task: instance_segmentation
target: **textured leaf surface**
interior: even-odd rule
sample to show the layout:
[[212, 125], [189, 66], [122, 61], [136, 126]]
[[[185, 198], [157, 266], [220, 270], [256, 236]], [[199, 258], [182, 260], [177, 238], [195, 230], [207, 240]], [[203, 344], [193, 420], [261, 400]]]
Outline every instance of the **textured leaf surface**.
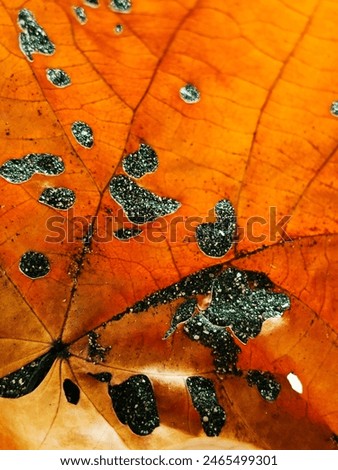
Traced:
[[[337, 191], [338, 122], [329, 109], [338, 94], [337, 75], [338, 5], [324, 0], [285, 1], [135, 0], [128, 15], [113, 11], [104, 1], [95, 9], [84, 5], [87, 21], [79, 21], [70, 1], [0, 0], [0, 125], [0, 219], [1, 312], [0, 323], [0, 391], [21, 398], [0, 398], [0, 431], [2, 448], [32, 449], [135, 448], [213, 448], [332, 449], [332, 436], [338, 433], [337, 358]], [[193, 402], [186, 384], [188, 376], [209, 384], [197, 399], [199, 411], [215, 403], [227, 416], [209, 429]], [[276, 400], [264, 401], [255, 384], [248, 385], [249, 370], [272, 374], [281, 389]], [[140, 404], [133, 396], [124, 405], [122, 396], [131, 377], [145, 377], [145, 419], [130, 407]], [[224, 295], [213, 291], [226, 270], [264, 273], [232, 283]], [[223, 226], [217, 203], [230, 200], [237, 219], [237, 242], [230, 248], [234, 220]], [[268, 317], [260, 311], [279, 294], [290, 300], [290, 307]], [[249, 319], [255, 314], [263, 315], [262, 324], [250, 335], [238, 332], [241, 317]], [[229, 373], [221, 372], [217, 360], [227, 355], [228, 348], [239, 360]], [[27, 24], [16, 20], [21, 9], [29, 10], [44, 32], [31, 26], [29, 40]], [[217, 343], [187, 331], [202, 318]], [[301, 395], [292, 390], [286, 378], [291, 371], [299, 377], [304, 389]], [[21, 270], [28, 253], [42, 253], [49, 261], [39, 268], [38, 256]], [[122, 390], [118, 398], [124, 417], [120, 420], [108, 391]], [[124, 173], [129, 156], [142, 159], [139, 167], [127, 164], [134, 172], [129, 181]], [[48, 154], [58, 167], [41, 166], [40, 154]], [[155, 196], [148, 198], [143, 190], [128, 197], [128, 187], [137, 185]], [[36, 362], [43, 365], [37, 378], [27, 380]], [[234, 305], [231, 300], [232, 290], [244, 289]], [[158, 157], [148, 165], [143, 159], [154, 156], [148, 145]], [[187, 300], [192, 310], [178, 310]], [[231, 311], [236, 313], [236, 324], [230, 324]]]

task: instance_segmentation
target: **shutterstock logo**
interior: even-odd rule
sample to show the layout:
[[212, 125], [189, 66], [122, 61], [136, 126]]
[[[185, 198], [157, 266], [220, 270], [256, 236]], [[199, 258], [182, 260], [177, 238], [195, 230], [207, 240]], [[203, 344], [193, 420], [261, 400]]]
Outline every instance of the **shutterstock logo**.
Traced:
[[[76, 216], [74, 209], [70, 209], [65, 217], [58, 215], [49, 217], [46, 222], [47, 234], [44, 241], [51, 243], [59, 243], [63, 242], [72, 243], [81, 240], [85, 242], [90, 240], [100, 243], [107, 243], [115, 239], [120, 239], [125, 243], [132, 239], [139, 243], [151, 242], [158, 243], [167, 240], [171, 243], [190, 242], [195, 241], [195, 233], [197, 225], [208, 223], [212, 225], [215, 221], [214, 210], [210, 211], [207, 217], [193, 216], [185, 217], [181, 216], [161, 217], [152, 222], [138, 226], [132, 225], [121, 208], [114, 215], [108, 214], [99, 216]], [[238, 243], [245, 239], [258, 244], [265, 242], [275, 242], [279, 240], [287, 241], [291, 239], [287, 233], [286, 227], [292, 215], [284, 215], [278, 219], [277, 208], [273, 206], [269, 208], [268, 217], [264, 217], [256, 215], [249, 218], [242, 225], [237, 227], [234, 237], [234, 243]], [[226, 220], [224, 224], [233, 224], [234, 220]]]

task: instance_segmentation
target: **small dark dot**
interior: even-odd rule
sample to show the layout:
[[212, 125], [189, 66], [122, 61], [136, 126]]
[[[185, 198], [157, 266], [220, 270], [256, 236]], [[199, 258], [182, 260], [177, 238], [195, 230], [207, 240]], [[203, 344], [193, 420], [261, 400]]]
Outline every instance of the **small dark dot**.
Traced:
[[114, 29], [115, 33], [117, 34], [121, 34], [123, 32], [124, 28], [122, 24], [117, 24]]
[[99, 5], [99, 0], [84, 0], [85, 5], [89, 6], [93, 8], [97, 8]]
[[188, 84], [183, 87], [179, 91], [181, 99], [186, 103], [191, 104], [198, 103], [200, 100], [200, 93], [198, 89], [193, 85], [192, 84]]
[[21, 272], [31, 279], [35, 279], [43, 277], [47, 275], [51, 269], [49, 261], [47, 257], [42, 253], [34, 251], [28, 251], [22, 255], [19, 265]]

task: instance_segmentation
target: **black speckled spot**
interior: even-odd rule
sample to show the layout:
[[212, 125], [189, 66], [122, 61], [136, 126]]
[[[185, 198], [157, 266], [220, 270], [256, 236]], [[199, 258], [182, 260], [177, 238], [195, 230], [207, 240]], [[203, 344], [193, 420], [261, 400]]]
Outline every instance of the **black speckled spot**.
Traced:
[[24, 159], [12, 159], [5, 162], [0, 167], [0, 175], [9, 182], [15, 184], [19, 184], [27, 181], [33, 176], [35, 172], [32, 166], [28, 164]]
[[39, 202], [59, 210], [67, 210], [73, 206], [75, 202], [76, 198], [74, 191], [67, 188], [62, 187], [58, 188], [45, 188], [42, 193], [39, 199]]
[[121, 34], [124, 30], [124, 28], [122, 24], [117, 24], [116, 26], [115, 24], [114, 32], [117, 34]]
[[159, 418], [154, 394], [151, 382], [147, 376], [143, 375], [135, 375], [118, 385], [108, 386], [108, 391], [112, 401], [113, 408], [118, 418], [123, 424], [127, 424], [134, 433], [141, 436], [149, 435], [159, 424]]
[[256, 370], [250, 370], [247, 374], [246, 378], [249, 385], [250, 386], [256, 385], [261, 395], [264, 399], [268, 401], [272, 401], [276, 400], [279, 394], [281, 389], [281, 385], [276, 380], [272, 374], [268, 372], [263, 372]]
[[110, 3], [111, 10], [112, 9], [120, 13], [128, 13], [130, 12], [132, 7], [132, 3], [131, 0], [111, 0]]
[[55, 86], [59, 88], [63, 88], [68, 86], [71, 84], [71, 80], [69, 76], [64, 70], [57, 68], [47, 68], [46, 71], [46, 76], [49, 81]]
[[143, 177], [146, 173], [152, 173], [156, 171], [158, 167], [158, 158], [156, 153], [151, 146], [146, 144], [142, 143], [137, 151], [126, 156], [124, 158], [122, 161], [122, 165], [125, 172], [130, 176], [134, 178], [139, 178]]
[[119, 240], [122, 241], [126, 241], [132, 238], [134, 238], [142, 233], [142, 230], [138, 228], [121, 228], [114, 232], [114, 236]]
[[89, 372], [88, 375], [92, 377], [96, 380], [103, 383], [108, 383], [110, 382], [112, 378], [112, 374], [108, 372], [103, 372], [94, 374]]
[[103, 347], [99, 342], [100, 335], [93, 331], [88, 333], [88, 357], [91, 361], [95, 363], [98, 362], [104, 362], [106, 358], [106, 356], [109, 352], [111, 350], [111, 346]]
[[61, 174], [64, 172], [65, 168], [62, 158], [58, 156], [52, 154], [44, 153], [32, 153], [34, 154], [29, 154], [24, 157], [24, 159], [27, 163], [29, 165], [33, 168], [34, 172], [39, 174], [51, 176], [56, 176]]
[[233, 374], [237, 375], [239, 372], [237, 367], [238, 355], [241, 351], [241, 350], [235, 343], [231, 335], [225, 328], [212, 324], [202, 313], [187, 320], [184, 326], [184, 331], [190, 339], [194, 340], [211, 349], [214, 356], [214, 360], [215, 368], [218, 373]]
[[180, 207], [180, 203], [173, 199], [159, 196], [142, 187], [125, 175], [117, 175], [112, 178], [110, 182], [109, 188], [111, 196], [117, 203], [121, 205], [130, 221], [135, 224], [138, 225], [153, 221], [159, 217], [174, 213]]
[[200, 94], [199, 90], [195, 86], [191, 84], [188, 84], [183, 87], [179, 91], [181, 99], [186, 103], [191, 104], [198, 103], [200, 100]]
[[99, 5], [99, 0], [84, 0], [84, 4], [93, 8], [97, 8]]
[[80, 390], [78, 386], [71, 380], [69, 379], [65, 379], [63, 383], [63, 388], [65, 396], [68, 402], [72, 404], [77, 405], [80, 399]]
[[241, 271], [233, 268], [229, 268], [220, 274], [213, 284], [213, 294], [211, 303], [204, 314], [208, 319], [212, 323], [219, 326], [230, 327], [234, 333], [243, 343], [247, 343], [248, 339], [256, 337], [260, 333], [263, 322], [269, 318], [276, 317], [280, 317], [286, 309], [290, 308], [290, 299], [285, 294], [273, 292], [271, 288], [266, 288], [269, 280], [263, 273], [255, 273], [251, 271]]
[[73, 8], [72, 6], [75, 15], [80, 24], [83, 25], [87, 23], [87, 16], [85, 11], [83, 7], [75, 6]]
[[75, 139], [79, 144], [85, 148], [89, 149], [93, 146], [94, 142], [93, 132], [90, 126], [84, 122], [80, 121], [77, 121], [72, 124], [71, 131]]
[[200, 416], [203, 429], [207, 436], [211, 437], [219, 435], [226, 421], [226, 414], [223, 408], [218, 403], [214, 386], [211, 380], [198, 376], [188, 377], [186, 382], [194, 407], [198, 412]]
[[178, 325], [179, 324], [186, 321], [191, 318], [195, 311], [197, 307], [197, 303], [196, 299], [189, 299], [178, 307], [172, 319], [170, 327], [162, 339], [166, 339], [174, 333]]
[[146, 297], [132, 306], [131, 312], [137, 313], [145, 311], [152, 307], [165, 303], [168, 303], [179, 298], [186, 298], [198, 294], [208, 294], [211, 288], [215, 278], [222, 268], [222, 265], [215, 265], [192, 274], [184, 278], [179, 282], [171, 285], [152, 294]]
[[231, 203], [227, 200], [221, 200], [216, 204], [215, 209], [217, 220], [213, 223], [203, 223], [196, 227], [196, 238], [198, 245], [202, 252], [208, 256], [218, 258], [223, 256], [228, 252], [232, 245], [236, 227], [236, 218], [234, 209]]
[[42, 253], [34, 251], [28, 251], [22, 255], [19, 265], [21, 272], [31, 279], [35, 279], [43, 277], [47, 275], [50, 271], [50, 264], [48, 258]]
[[35, 53], [40, 53], [46, 55], [52, 55], [55, 51], [55, 45], [50, 40], [43, 28], [37, 23], [33, 14], [29, 9], [21, 9], [18, 14], [18, 23], [23, 32], [19, 34], [19, 45], [21, 50], [29, 61], [33, 61], [32, 54]]
[[19, 369], [9, 374], [4, 377], [0, 378], [0, 397], [7, 398], [19, 398], [32, 392], [40, 385], [48, 373], [58, 355], [57, 349], [52, 348], [50, 351], [37, 358]]

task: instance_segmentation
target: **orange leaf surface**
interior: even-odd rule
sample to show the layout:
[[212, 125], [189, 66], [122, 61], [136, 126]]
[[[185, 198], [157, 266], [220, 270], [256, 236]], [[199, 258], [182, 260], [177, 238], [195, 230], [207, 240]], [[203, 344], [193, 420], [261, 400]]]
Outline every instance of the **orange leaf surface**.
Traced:
[[[0, 339], [0, 446], [5, 449], [137, 449], [192, 448], [333, 449], [338, 431], [337, 346], [337, 190], [338, 121], [329, 108], [338, 96], [337, 76], [338, 4], [322, 0], [288, 1], [134, 0], [128, 13], [120, 11], [130, 2], [99, 2], [97, 9], [84, 2], [82, 12], [69, 1], [1, 0], [0, 5], [0, 116], [1, 124], [0, 189], [0, 261], [1, 302]], [[293, 390], [287, 378], [291, 372], [301, 380], [302, 393]], [[71, 83], [54, 82], [59, 68], [70, 77]]]

